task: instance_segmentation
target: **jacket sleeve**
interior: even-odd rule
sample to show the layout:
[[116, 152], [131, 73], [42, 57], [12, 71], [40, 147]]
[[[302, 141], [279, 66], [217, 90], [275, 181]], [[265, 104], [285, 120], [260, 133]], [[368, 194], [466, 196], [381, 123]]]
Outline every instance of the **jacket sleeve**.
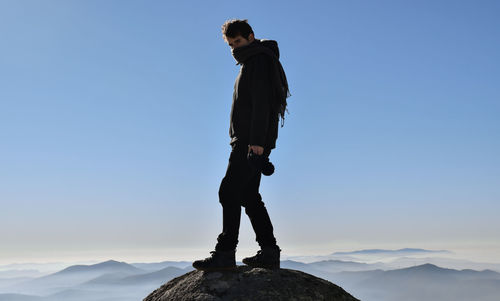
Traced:
[[253, 59], [253, 66], [251, 82], [251, 91], [252, 113], [250, 131], [250, 145], [257, 145], [265, 147], [266, 137], [269, 125], [269, 115], [271, 112], [272, 85], [271, 80], [271, 63], [268, 57], [264, 54], [260, 55], [256, 55]]

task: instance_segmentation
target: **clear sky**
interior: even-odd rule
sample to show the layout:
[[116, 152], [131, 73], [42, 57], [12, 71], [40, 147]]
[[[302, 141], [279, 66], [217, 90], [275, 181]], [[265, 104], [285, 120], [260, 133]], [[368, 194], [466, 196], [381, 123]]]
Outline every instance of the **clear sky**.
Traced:
[[[262, 177], [261, 192], [272, 219], [278, 243], [287, 255], [321, 254], [364, 248], [393, 248], [416, 247], [470, 252], [476, 258], [500, 262], [500, 201], [500, 5], [498, 1], [65, 1], [1, 0], [0, 13], [0, 263], [39, 261], [110, 259], [133, 261], [174, 260], [208, 256], [222, 227], [222, 212], [217, 193], [226, 169], [229, 152], [229, 119], [234, 81], [239, 69], [221, 37], [220, 27], [227, 18], [248, 18], [257, 38], [277, 40], [290, 88], [289, 113], [270, 158], [277, 170], [271, 177]], [[243, 210], [238, 258], [256, 251], [257, 244], [247, 217]]]

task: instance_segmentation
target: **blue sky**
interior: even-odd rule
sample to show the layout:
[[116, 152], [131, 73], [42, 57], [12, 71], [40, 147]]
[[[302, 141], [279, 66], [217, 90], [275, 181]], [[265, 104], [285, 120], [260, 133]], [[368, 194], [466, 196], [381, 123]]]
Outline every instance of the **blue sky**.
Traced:
[[[278, 243], [287, 255], [320, 254], [363, 248], [392, 248], [415, 247], [468, 251], [472, 257], [500, 261], [498, 235], [500, 228], [500, 84], [500, 22], [498, 1], [178, 1], [0, 1], [0, 199], [2, 206], [0, 213], [0, 263], [92, 259], [141, 260], [191, 259], [209, 253], [222, 226], [222, 215], [217, 193], [230, 153], [228, 130], [233, 85], [238, 69], [228, 47], [221, 38], [220, 25], [229, 18], [248, 18], [257, 38], [277, 40], [290, 87], [289, 110], [270, 159], [277, 166], [274, 176], [262, 178], [261, 193], [272, 218]], [[239, 250], [242, 257], [258, 248], [248, 219], [243, 210]]]

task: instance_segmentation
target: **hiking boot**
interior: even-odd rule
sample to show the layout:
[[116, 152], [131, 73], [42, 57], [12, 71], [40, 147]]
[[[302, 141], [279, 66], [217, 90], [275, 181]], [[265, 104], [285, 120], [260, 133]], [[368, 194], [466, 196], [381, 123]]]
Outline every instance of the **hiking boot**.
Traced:
[[277, 246], [273, 247], [263, 247], [259, 250], [255, 256], [245, 258], [241, 261], [245, 264], [251, 267], [255, 267], [271, 269], [280, 269], [280, 253], [281, 249]]
[[221, 270], [232, 270], [236, 268], [235, 251], [220, 251], [214, 250], [216, 251], [210, 251], [211, 256], [201, 260], [194, 261], [192, 265], [195, 269], [200, 270], [210, 271]]

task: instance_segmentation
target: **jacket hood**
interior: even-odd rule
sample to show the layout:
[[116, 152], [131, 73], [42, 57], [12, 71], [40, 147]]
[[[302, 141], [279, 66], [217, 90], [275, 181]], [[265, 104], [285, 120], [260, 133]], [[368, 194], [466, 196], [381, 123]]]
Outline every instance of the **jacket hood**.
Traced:
[[272, 50], [275, 54], [278, 59], [279, 59], [279, 50], [277, 41], [273, 40], [262, 39], [258, 40], [262, 45]]

